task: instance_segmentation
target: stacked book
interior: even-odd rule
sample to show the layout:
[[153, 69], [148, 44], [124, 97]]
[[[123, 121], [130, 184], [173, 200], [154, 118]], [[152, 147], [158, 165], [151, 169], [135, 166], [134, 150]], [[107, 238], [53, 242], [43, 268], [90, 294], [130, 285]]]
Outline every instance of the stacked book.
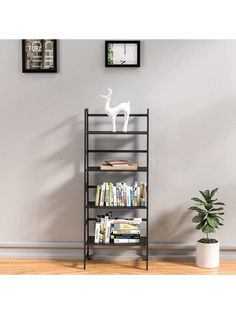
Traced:
[[140, 239], [140, 225], [143, 219], [139, 218], [132, 218], [128, 219], [112, 218], [111, 211], [105, 215], [98, 215], [96, 219], [95, 232], [95, 237], [94, 242], [97, 243], [139, 243]]
[[130, 207], [141, 206], [147, 206], [147, 187], [146, 183], [142, 182], [139, 185], [137, 181], [131, 186], [125, 183], [121, 182], [114, 184], [111, 182], [103, 182], [103, 184], [97, 185], [96, 192], [95, 202], [95, 206], [99, 207], [108, 206]]
[[121, 219], [113, 220], [111, 224], [110, 235], [110, 239], [111, 243], [139, 243], [140, 239], [140, 224], [143, 220], [140, 218], [135, 218], [131, 219]]
[[137, 170], [137, 163], [131, 163], [126, 160], [106, 160], [100, 167], [101, 170]]

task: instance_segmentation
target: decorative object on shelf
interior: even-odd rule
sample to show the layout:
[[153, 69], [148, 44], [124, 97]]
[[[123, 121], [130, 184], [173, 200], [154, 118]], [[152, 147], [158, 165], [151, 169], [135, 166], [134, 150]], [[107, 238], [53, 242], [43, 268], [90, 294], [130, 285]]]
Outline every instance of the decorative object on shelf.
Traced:
[[23, 73], [53, 73], [57, 72], [57, 41], [53, 39], [27, 39], [22, 41], [22, 69]]
[[140, 41], [121, 41], [115, 40], [117, 41], [105, 41], [105, 66], [108, 67], [140, 67]]
[[119, 114], [123, 113], [124, 115], [124, 121], [123, 132], [127, 132], [129, 116], [130, 114], [130, 103], [129, 101], [125, 103], [121, 103], [115, 107], [111, 108], [110, 106], [110, 102], [112, 93], [112, 89], [108, 88], [108, 95], [99, 95], [106, 100], [105, 105], [105, 111], [108, 116], [111, 117], [112, 120], [113, 132], [116, 132], [116, 116]]
[[129, 163], [128, 161], [125, 163], [117, 162], [116, 164], [114, 160], [114, 162], [110, 163], [107, 161], [101, 165], [100, 168], [102, 170], [133, 170], [137, 170], [138, 166], [137, 167], [137, 163]]
[[196, 263], [198, 267], [209, 268], [214, 268], [219, 266], [219, 241], [215, 239], [210, 239], [209, 236], [210, 233], [215, 233], [217, 228], [222, 225], [223, 218], [220, 216], [224, 215], [224, 210], [223, 206], [226, 204], [217, 201], [217, 199], [213, 199], [214, 195], [218, 191], [218, 187], [212, 190], [199, 191], [204, 199], [193, 197], [192, 199], [195, 203], [195, 205], [190, 207], [189, 210], [193, 210], [197, 212], [197, 215], [191, 220], [195, 223], [197, 223], [196, 229], [201, 231], [208, 237], [200, 239], [197, 243], [196, 250]]

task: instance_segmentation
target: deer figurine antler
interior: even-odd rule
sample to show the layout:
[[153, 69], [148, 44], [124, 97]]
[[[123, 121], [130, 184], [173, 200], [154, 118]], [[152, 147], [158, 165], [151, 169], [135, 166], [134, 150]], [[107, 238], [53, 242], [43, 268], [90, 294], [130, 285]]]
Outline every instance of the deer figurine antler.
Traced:
[[121, 113], [123, 113], [125, 118], [123, 128], [123, 132], [127, 132], [128, 123], [130, 112], [130, 103], [129, 101], [125, 103], [121, 103], [115, 107], [111, 108], [110, 106], [110, 102], [112, 93], [112, 89], [108, 88], [108, 94], [106, 95], [99, 95], [106, 100], [105, 105], [105, 112], [106, 112], [108, 116], [112, 118], [113, 132], [116, 132], [116, 116]]

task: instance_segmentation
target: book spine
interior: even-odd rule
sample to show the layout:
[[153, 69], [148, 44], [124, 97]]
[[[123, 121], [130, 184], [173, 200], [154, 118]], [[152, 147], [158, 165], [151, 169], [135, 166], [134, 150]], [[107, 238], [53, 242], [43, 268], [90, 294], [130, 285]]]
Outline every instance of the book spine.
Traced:
[[115, 239], [114, 238], [113, 243], [139, 243], [140, 239]]
[[134, 206], [138, 206], [138, 194], [137, 187], [138, 189], [137, 183], [138, 182], [135, 182], [134, 189]]
[[108, 215], [105, 216], [104, 227], [104, 241], [105, 243], [109, 243], [110, 232], [110, 228], [108, 226], [109, 222], [108, 217]]
[[97, 243], [101, 242], [100, 241], [100, 232], [101, 222], [100, 221], [96, 221], [95, 230], [95, 238], [94, 242]]
[[140, 234], [140, 229], [119, 229], [115, 230], [117, 229], [113, 229], [112, 228], [111, 233], [115, 235], [116, 234]]
[[113, 202], [114, 206], [117, 206], [117, 201], [116, 190], [116, 186], [113, 186]]
[[105, 206], [109, 206], [110, 202], [109, 197], [110, 196], [109, 193], [110, 195], [109, 190], [109, 184], [110, 183], [106, 182], [105, 187], [105, 192], [106, 190], [105, 197]]
[[141, 205], [140, 204], [140, 186], [137, 187], [137, 191], [138, 205], [137, 206]]
[[110, 181], [109, 186], [109, 191], [110, 199], [109, 197], [110, 202], [110, 206], [114, 206], [113, 195], [113, 185]]
[[140, 235], [130, 234], [132, 235], [126, 234], [128, 235], [124, 234], [117, 234], [113, 235], [112, 233], [111, 238], [118, 239], [139, 239], [140, 237]]
[[99, 202], [100, 192], [100, 185], [97, 185], [96, 194], [95, 202], [95, 206], [99, 206]]
[[104, 243], [104, 224], [105, 218], [102, 217], [101, 220], [100, 228], [100, 232], [99, 243]]
[[105, 239], [105, 243], [109, 243], [110, 241], [110, 225], [111, 227], [110, 221], [111, 220], [107, 219], [106, 228]]

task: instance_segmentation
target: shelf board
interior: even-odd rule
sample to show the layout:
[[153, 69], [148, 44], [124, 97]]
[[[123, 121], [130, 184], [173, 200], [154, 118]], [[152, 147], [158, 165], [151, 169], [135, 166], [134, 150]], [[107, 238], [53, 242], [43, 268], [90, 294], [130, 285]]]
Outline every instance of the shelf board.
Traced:
[[109, 131], [87, 131], [86, 134], [90, 134], [103, 135], [147, 135], [147, 131], [129, 131], [125, 132], [119, 131], [115, 132]]
[[[87, 221], [95, 221], [98, 219], [96, 218], [88, 218]], [[147, 219], [146, 218], [142, 218], [142, 222], [147, 222]], [[123, 219], [130, 219], [130, 217], [120, 217]]]
[[[89, 117], [108, 117], [108, 115], [106, 114], [88, 114]], [[147, 114], [131, 114], [128, 116], [133, 117], [147, 117]], [[118, 114], [117, 117], [124, 117], [124, 114]]]
[[114, 246], [112, 247], [117, 246], [117, 247], [120, 246], [146, 246], [147, 244], [147, 237], [142, 237], [140, 238], [140, 242], [138, 243], [105, 243], [107, 244], [103, 243], [94, 243], [94, 236], [89, 236], [87, 241], [86, 244], [92, 246]]
[[102, 210], [107, 209], [114, 209], [112, 210], [120, 209], [124, 210], [137, 209], [147, 209], [147, 206], [95, 206], [95, 202], [89, 202], [87, 206], [85, 207], [89, 208], [104, 209]]
[[112, 150], [113, 149], [107, 150], [101, 150], [91, 149], [86, 151], [89, 153], [147, 153], [147, 150], [114, 150], [116, 149]]
[[109, 172], [147, 172], [147, 167], [138, 167], [137, 170], [126, 170], [128, 169], [124, 170], [118, 169], [114, 170], [114, 169], [105, 170], [101, 170], [100, 167], [100, 166], [91, 166], [93, 167], [88, 167], [87, 170], [90, 171], [94, 171]]

